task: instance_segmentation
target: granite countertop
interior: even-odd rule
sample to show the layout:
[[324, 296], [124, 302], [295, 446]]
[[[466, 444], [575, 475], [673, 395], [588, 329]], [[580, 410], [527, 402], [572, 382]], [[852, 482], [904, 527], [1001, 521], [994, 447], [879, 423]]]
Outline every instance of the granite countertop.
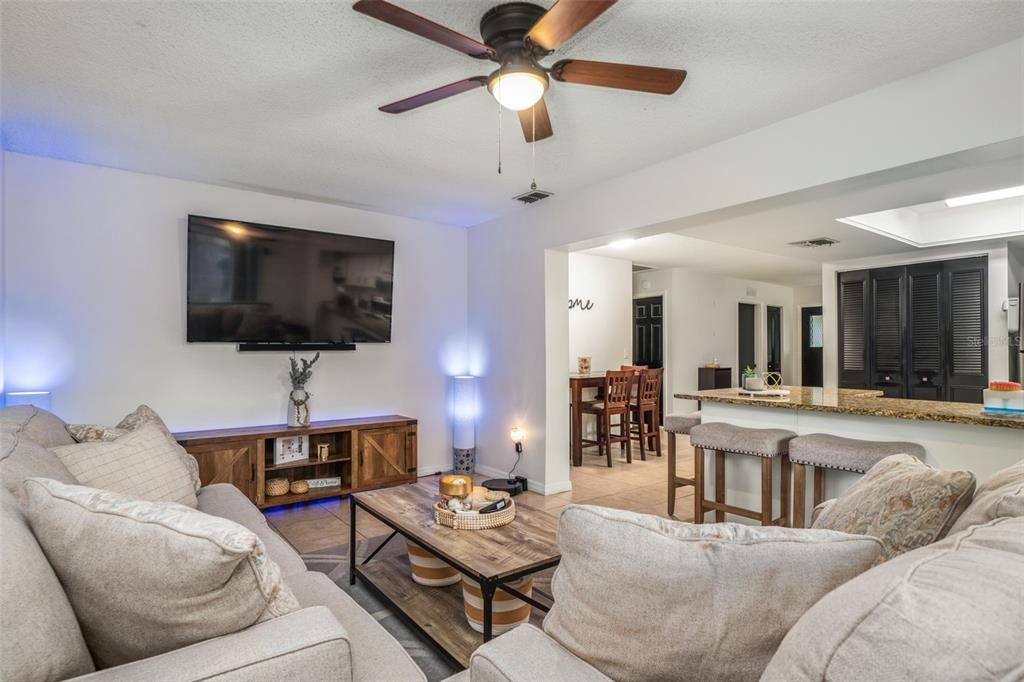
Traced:
[[881, 391], [866, 389], [839, 389], [791, 386], [786, 386], [791, 395], [780, 397], [757, 397], [741, 395], [736, 388], [708, 390], [675, 394], [675, 398], [744, 405], [752, 405], [776, 408], [942, 422], [1011, 428], [1024, 430], [1024, 415], [996, 415], [983, 413], [981, 404], [954, 402], [884, 398]]

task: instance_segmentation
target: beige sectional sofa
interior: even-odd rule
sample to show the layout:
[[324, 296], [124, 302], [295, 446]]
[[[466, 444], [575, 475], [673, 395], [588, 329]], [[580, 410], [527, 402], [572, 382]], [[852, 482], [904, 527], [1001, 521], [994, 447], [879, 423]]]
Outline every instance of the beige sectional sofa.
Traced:
[[198, 510], [234, 521], [253, 531], [264, 542], [268, 555], [278, 564], [285, 581], [303, 608], [237, 632], [153, 657], [104, 670], [96, 670], [70, 604], [25, 519], [20, 508], [21, 481], [27, 477], [42, 477], [77, 483], [48, 448], [74, 443], [62, 421], [52, 414], [33, 407], [21, 406], [0, 410], [0, 539], [0, 681], [79, 679], [100, 680], [341, 680], [422, 681], [426, 678], [401, 645], [343, 591], [323, 574], [308, 571], [299, 555], [269, 527], [260, 511], [235, 487], [225, 484], [205, 486], [198, 491]]

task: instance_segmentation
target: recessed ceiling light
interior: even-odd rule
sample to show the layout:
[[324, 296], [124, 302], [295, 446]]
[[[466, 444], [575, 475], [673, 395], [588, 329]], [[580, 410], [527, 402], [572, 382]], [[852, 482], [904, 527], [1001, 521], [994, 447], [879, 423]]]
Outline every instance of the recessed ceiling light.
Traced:
[[946, 207], [957, 207], [998, 200], [1022, 196], [1024, 196], [1024, 185], [1007, 188], [953, 198], [945, 200]]
[[608, 246], [612, 248], [623, 248], [630, 245], [637, 240], [630, 238], [615, 240], [609, 243]]

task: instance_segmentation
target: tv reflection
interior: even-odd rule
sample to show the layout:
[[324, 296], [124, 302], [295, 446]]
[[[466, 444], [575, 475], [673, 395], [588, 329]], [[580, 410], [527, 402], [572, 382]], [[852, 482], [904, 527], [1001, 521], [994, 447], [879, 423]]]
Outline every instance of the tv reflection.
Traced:
[[191, 217], [189, 227], [189, 272], [188, 341], [269, 342], [390, 342], [393, 281], [393, 242], [294, 229]]

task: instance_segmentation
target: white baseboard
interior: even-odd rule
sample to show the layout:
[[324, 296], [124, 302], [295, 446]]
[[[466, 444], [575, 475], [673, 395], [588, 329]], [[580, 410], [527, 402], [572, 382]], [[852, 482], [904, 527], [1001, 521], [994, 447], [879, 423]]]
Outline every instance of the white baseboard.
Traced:
[[[546, 485], [532, 479], [528, 479], [528, 485], [529, 491], [544, 495], [550, 495], [569, 491], [573, 488], [571, 481], [553, 482]], [[509, 471], [481, 465], [478, 464], [475, 469], [477, 473], [492, 477], [506, 479]]]

